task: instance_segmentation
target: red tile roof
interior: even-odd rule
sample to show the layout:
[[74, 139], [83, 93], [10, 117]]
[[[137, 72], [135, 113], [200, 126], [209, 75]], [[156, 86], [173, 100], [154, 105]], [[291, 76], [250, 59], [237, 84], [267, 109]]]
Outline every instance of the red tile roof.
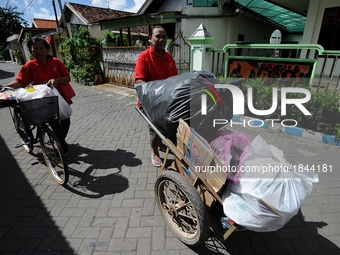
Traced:
[[108, 20], [135, 15], [135, 13], [125, 12], [126, 11], [121, 11], [105, 8], [94, 7], [80, 4], [70, 3], [69, 3], [74, 9], [74, 10], [78, 12], [87, 20], [89, 24], [97, 23], [101, 20]]
[[57, 28], [57, 25], [55, 20], [42, 19], [34, 18], [33, 19], [33, 23], [32, 27], [41, 28]]
[[[129, 12], [121, 11], [105, 8], [95, 7], [79, 4], [67, 2], [68, 3], [66, 4], [72, 8], [74, 9], [72, 11], [69, 7], [67, 12], [65, 14], [67, 22], [69, 22], [69, 19], [71, 15], [70, 10], [76, 14], [77, 12], [79, 16], [81, 16], [88, 21], [88, 24], [95, 24], [102, 20], [113, 20], [119, 18], [137, 15], [137, 14]], [[135, 27], [131, 27], [130, 31], [136, 33], [148, 34], [148, 26], [139, 26]], [[122, 31], [127, 32], [127, 28], [123, 29], [122, 30]]]

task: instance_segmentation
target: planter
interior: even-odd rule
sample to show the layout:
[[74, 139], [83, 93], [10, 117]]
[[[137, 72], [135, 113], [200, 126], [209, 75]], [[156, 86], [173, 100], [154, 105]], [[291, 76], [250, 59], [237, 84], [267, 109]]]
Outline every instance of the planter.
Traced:
[[100, 75], [95, 75], [94, 80], [94, 84], [98, 85], [96, 84], [102, 84], [103, 82], [102, 76]]

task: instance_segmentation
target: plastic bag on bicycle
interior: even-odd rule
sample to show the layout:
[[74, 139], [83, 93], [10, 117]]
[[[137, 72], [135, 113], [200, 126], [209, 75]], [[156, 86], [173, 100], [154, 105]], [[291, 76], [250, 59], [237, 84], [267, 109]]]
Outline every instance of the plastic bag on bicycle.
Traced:
[[55, 119], [59, 118], [58, 109], [58, 97], [54, 94], [52, 89], [46, 85], [35, 85], [34, 87], [24, 88], [19, 89], [17, 95], [17, 101], [19, 104], [21, 111], [24, 115], [29, 124], [37, 125], [43, 122], [51, 119]]
[[16, 98], [17, 102], [22, 102], [35, 99], [46, 97], [54, 96], [53, 90], [49, 87], [46, 85], [34, 85], [33, 89], [21, 88], [17, 90], [17, 94]]

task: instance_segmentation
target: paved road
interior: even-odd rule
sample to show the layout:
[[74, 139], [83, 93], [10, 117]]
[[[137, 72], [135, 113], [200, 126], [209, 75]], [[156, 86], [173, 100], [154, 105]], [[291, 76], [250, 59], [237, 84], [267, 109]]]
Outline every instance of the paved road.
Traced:
[[[319, 183], [315, 184], [312, 194], [304, 203], [299, 213], [288, 224], [278, 231], [266, 233], [256, 233], [248, 231], [233, 233], [224, 245], [211, 236], [204, 246], [192, 249], [181, 243], [166, 226], [155, 204], [154, 193], [154, 184], [157, 176], [155, 167], [151, 165], [147, 125], [135, 110], [136, 98], [134, 90], [117, 88], [113, 86], [100, 86], [88, 87], [73, 83], [77, 95], [74, 99], [72, 121], [68, 140], [71, 156], [69, 185], [65, 188], [57, 185], [42, 162], [39, 148], [35, 148], [35, 156], [26, 153], [20, 148], [12, 147], [18, 140], [7, 108], [0, 109], [0, 251], [1, 255], [28, 254], [126, 255], [167, 254], [229, 254], [233, 255], [296, 254], [340, 254], [340, 174], [339, 170], [340, 147], [257, 128], [235, 128], [235, 130], [247, 133], [253, 137], [260, 133], [268, 143], [275, 145], [284, 151], [286, 159], [294, 164], [308, 164], [332, 166], [332, 172], [328, 171], [319, 173]], [[0, 85], [13, 79], [21, 66], [9, 63], [0, 63]]]

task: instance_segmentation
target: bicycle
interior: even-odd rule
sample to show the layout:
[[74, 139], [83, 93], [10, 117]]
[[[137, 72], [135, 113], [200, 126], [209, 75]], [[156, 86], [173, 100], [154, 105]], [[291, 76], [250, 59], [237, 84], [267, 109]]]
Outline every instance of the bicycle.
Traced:
[[[13, 145], [16, 148], [23, 147], [26, 152], [32, 154], [34, 148], [34, 144], [40, 143], [41, 152], [42, 152], [44, 160], [53, 177], [57, 183], [64, 186], [68, 182], [69, 176], [68, 167], [64, 151], [56, 135], [52, 130], [50, 123], [52, 121], [57, 121], [59, 117], [58, 96], [51, 96], [20, 102], [16, 102], [16, 100], [8, 100], [8, 105], [15, 128], [20, 137], [21, 143]], [[7, 90], [14, 90], [13, 88], [5, 87], [0, 88], [0, 92], [3, 92]], [[53, 85], [46, 84], [51, 88], [53, 89]], [[34, 135], [34, 130], [36, 131]]]

